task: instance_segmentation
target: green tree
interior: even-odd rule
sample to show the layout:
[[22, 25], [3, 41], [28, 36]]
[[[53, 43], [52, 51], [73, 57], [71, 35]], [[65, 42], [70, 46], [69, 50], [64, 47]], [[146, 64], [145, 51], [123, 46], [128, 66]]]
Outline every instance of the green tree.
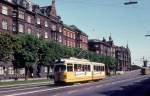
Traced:
[[7, 34], [1, 34], [0, 37], [0, 61], [3, 62], [10, 62], [12, 60], [13, 56], [12, 57], [13, 51], [13, 45], [11, 39], [11, 35]]
[[15, 77], [17, 78], [15, 78], [17, 81], [18, 77], [18, 70], [19, 68], [23, 68], [24, 66], [23, 67], [24, 63], [24, 62], [22, 58], [21, 57], [23, 56], [19, 56], [22, 54], [19, 54], [21, 49], [22, 49], [22, 43], [19, 36], [15, 35], [13, 35], [11, 39], [13, 46], [13, 58], [12, 62], [14, 69]]
[[22, 39], [20, 39], [22, 43], [22, 48], [19, 52], [18, 50], [18, 54], [23, 62], [25, 69], [25, 78], [27, 81], [28, 77], [29, 76], [31, 75], [29, 69], [30, 68], [32, 68], [34, 64], [37, 64], [38, 60], [38, 54], [39, 48], [41, 44], [40, 45], [40, 40], [35, 36], [29, 35], [25, 35], [20, 37]]
[[[46, 40], [37, 38], [37, 37], [30, 35], [22, 35], [24, 36], [16, 35], [18, 36], [14, 35], [3, 34], [5, 35], [0, 35], [0, 61], [4, 62], [13, 61], [14, 68], [17, 70], [19, 68], [25, 68], [25, 74], [26, 80], [30, 74], [29, 69], [30, 68], [35, 64], [39, 64], [38, 65], [39, 70], [42, 66], [46, 66], [48, 67], [48, 71], [47, 76], [49, 75], [49, 68], [53, 63], [56, 59], [74, 57], [87, 59], [93, 62], [101, 62], [105, 64], [106, 66], [107, 72], [111, 71], [116, 69], [116, 59], [112, 57], [102, 56], [93, 52], [86, 50], [85, 50], [78, 48], [71, 48], [63, 45], [54, 41]], [[37, 72], [40, 73], [40, 72], [41, 71]]]
[[39, 58], [38, 63], [38, 75], [40, 78], [40, 74], [39, 74], [41, 71], [41, 66], [47, 66], [48, 69], [47, 74], [47, 78], [49, 75], [49, 70], [52, 62], [55, 58], [54, 59], [55, 52], [54, 54], [54, 49], [51, 48], [50, 50], [51, 43], [49, 42], [51, 41], [47, 41], [41, 40], [41, 46], [39, 47], [38, 56], [38, 60]]

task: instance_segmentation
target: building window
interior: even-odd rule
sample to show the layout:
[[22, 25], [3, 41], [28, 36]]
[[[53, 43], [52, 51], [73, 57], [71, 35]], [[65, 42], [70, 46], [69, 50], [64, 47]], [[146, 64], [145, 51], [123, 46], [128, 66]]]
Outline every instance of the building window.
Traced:
[[40, 23], [40, 18], [37, 18], [37, 24], [39, 24], [40, 26], [41, 21]]
[[25, 15], [23, 11], [19, 11], [19, 17], [20, 19], [24, 19], [25, 17]]
[[31, 34], [32, 30], [31, 32], [31, 28], [28, 28], [27, 31], [28, 34]]
[[13, 17], [17, 17], [17, 13], [15, 9], [12, 14]]
[[70, 42], [68, 40], [67, 42], [67, 46], [70, 46]]
[[17, 31], [17, 27], [16, 23], [13, 23], [13, 32]]
[[21, 24], [19, 24], [19, 32], [23, 33], [24, 31], [24, 26]]
[[72, 33], [70, 33], [70, 38], [73, 38]]
[[48, 71], [48, 68], [46, 66], [44, 69], [45, 73], [49, 72]]
[[27, 22], [30, 23], [31, 23], [31, 16], [28, 16], [27, 18]]
[[99, 45], [95, 45], [96, 48], [99, 48]]
[[75, 42], [74, 43], [74, 47], [76, 47]]
[[45, 21], [45, 27], [48, 27], [48, 21]]
[[8, 74], [14, 74], [14, 70], [13, 67], [9, 67], [8, 70]]
[[70, 31], [66, 31], [66, 36], [69, 37]]
[[64, 45], [66, 45], [66, 40], [63, 40]]
[[62, 32], [62, 28], [60, 26], [59, 28], [59, 32]]
[[55, 31], [56, 31], [56, 25], [52, 24], [52, 30]]
[[40, 34], [38, 33], [37, 32], [37, 37], [40, 38]]
[[48, 32], [45, 32], [45, 39], [49, 38], [48, 37]]
[[73, 39], [75, 39], [75, 34], [73, 34]]
[[66, 31], [64, 31], [64, 35], [66, 36]]
[[0, 67], [0, 75], [3, 75], [4, 74], [4, 70], [3, 67]]
[[70, 42], [70, 47], [73, 47], [72, 42]]
[[96, 53], [99, 54], [100, 53], [97, 49]]
[[8, 28], [8, 24], [6, 20], [2, 20], [2, 29], [7, 30]]
[[2, 8], [2, 14], [8, 15], [8, 7], [3, 5]]
[[21, 68], [19, 73], [22, 75], [25, 74], [25, 68]]
[[59, 36], [59, 42], [62, 42], [62, 36]]

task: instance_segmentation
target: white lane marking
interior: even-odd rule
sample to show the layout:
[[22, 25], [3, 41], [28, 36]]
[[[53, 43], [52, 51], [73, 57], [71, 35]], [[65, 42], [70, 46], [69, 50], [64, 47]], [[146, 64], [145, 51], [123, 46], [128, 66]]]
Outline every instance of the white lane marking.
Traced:
[[56, 94], [52, 96], [60, 96], [58, 95], [62, 96], [60, 94]]
[[[37, 91], [24, 92], [16, 94], [6, 95], [4, 96], [15, 96], [29, 94], [38, 93], [42, 92], [55, 90], [60, 89], [73, 87], [77, 86], [88, 85], [86, 84], [82, 84], [80, 85], [76, 85], [70, 86], [58, 87], [50, 89], [36, 90]], [[132, 78], [133, 79], [120, 80], [120, 82], [116, 81], [116, 84], [122, 82], [131, 81], [137, 79], [139, 79], [144, 77], [146, 76], [140, 76], [142, 77]], [[107, 85], [108, 85], [108, 84], [107, 83]]]
[[[111, 83], [104, 84], [104, 86], [107, 86], [113, 84], [111, 85], [119, 83], [127, 82], [137, 79], [144, 79], [142, 78], [146, 76], [141, 76], [141, 77], [134, 78], [122, 80]], [[148, 77], [146, 77], [146, 78], [147, 78]]]
[[81, 86], [79, 85], [75, 85], [71, 86], [59, 87], [49, 89], [49, 88], [41, 90], [32, 91], [28, 92], [24, 92], [16, 94], [6, 95], [4, 96], [15, 96], [29, 94], [42, 92], [55, 90], [60, 89], [73, 87], [77, 86]]
[[98, 88], [103, 87], [103, 85], [97, 85], [99, 86], [95, 86]]
[[32, 89], [45, 88], [43, 87], [48, 88], [45, 86], [39, 86], [41, 87], [37, 87], [27, 88], [17, 89], [4, 91], [0, 91], [0, 93], [5, 93], [17, 91], [22, 91], [23, 89], [23, 91], [27, 90]]
[[92, 88], [88, 87], [90, 88], [86, 88], [86, 90], [90, 90]]
[[72, 90], [67, 92], [68, 94], [72, 94], [78, 91], [79, 90]]
[[134, 78], [123, 80], [118, 81], [105, 84], [96, 86], [96, 88], [99, 88], [105, 86], [113, 85], [119, 83], [127, 82], [137, 79], [143, 79], [144, 76], [140, 77]]

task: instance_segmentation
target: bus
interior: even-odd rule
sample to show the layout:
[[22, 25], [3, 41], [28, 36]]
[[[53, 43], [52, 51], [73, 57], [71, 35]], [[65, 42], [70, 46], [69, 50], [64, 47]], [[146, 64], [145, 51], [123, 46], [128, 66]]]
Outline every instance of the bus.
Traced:
[[88, 61], [90, 60], [83, 59], [79, 59], [71, 57], [71, 58], [64, 59], [58, 60], [55, 62], [54, 67], [54, 80], [55, 84], [69, 83], [82, 82], [96, 80], [104, 79], [106, 77], [105, 70], [105, 64], [101, 63], [93, 62]]

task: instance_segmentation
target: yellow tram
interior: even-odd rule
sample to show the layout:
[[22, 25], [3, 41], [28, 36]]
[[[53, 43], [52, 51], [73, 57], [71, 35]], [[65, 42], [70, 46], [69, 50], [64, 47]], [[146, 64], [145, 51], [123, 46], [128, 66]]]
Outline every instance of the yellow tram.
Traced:
[[150, 68], [146, 67], [142, 67], [141, 70], [141, 75], [146, 75], [150, 74]]
[[87, 81], [93, 80], [97, 80], [104, 79], [106, 75], [105, 74], [105, 64], [101, 63], [91, 62], [90, 61], [85, 59], [81, 59], [73, 58], [72, 57], [68, 59], [62, 59], [58, 61], [55, 62], [54, 67], [54, 79], [55, 83], [71, 83]]

